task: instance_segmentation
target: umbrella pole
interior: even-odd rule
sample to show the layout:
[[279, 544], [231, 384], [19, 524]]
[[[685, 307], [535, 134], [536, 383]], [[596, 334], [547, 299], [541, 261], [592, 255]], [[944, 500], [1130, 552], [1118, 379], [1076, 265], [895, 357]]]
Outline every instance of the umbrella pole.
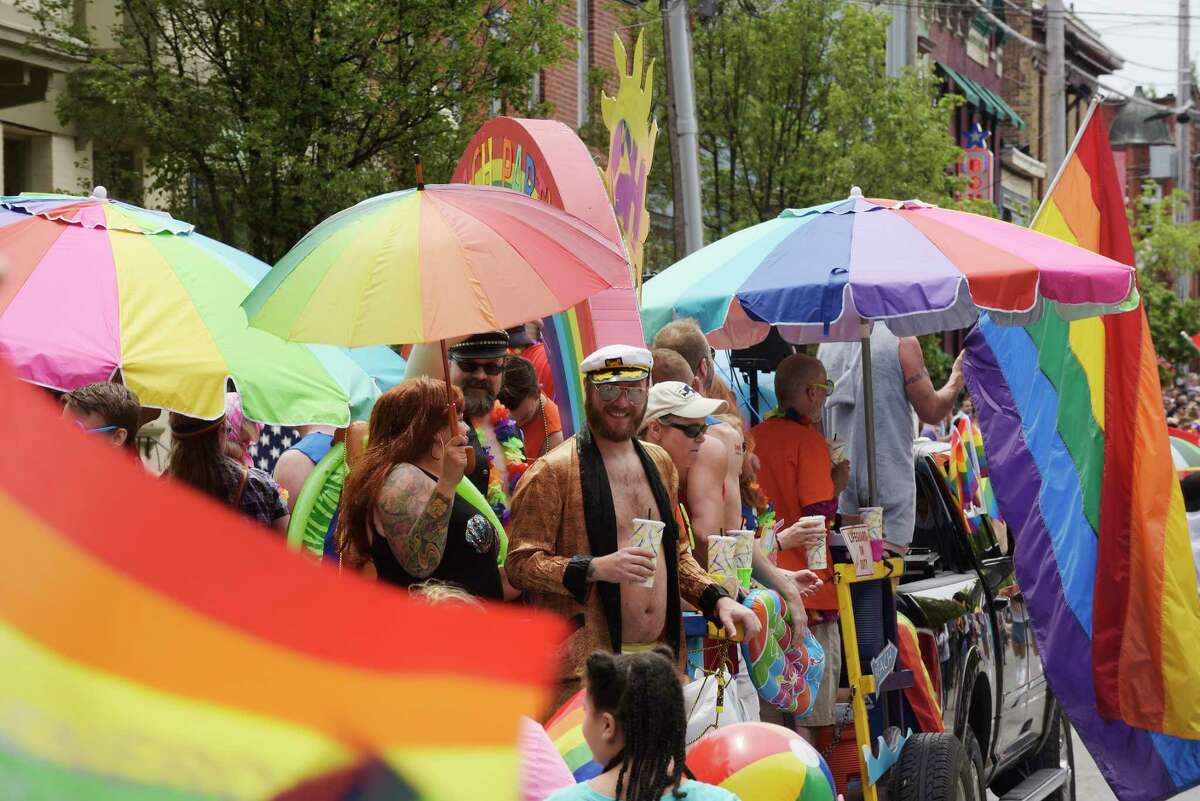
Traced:
[[878, 505], [876, 465], [876, 448], [874, 414], [873, 377], [871, 362], [871, 343], [868, 324], [863, 324], [867, 335], [861, 339], [862, 355], [864, 417], [867, 457], [868, 491], [868, 506]]
[[[448, 352], [446, 340], [442, 339], [439, 344], [444, 377], [449, 395], [450, 378]], [[458, 432], [458, 422], [457, 405], [452, 402], [447, 407], [448, 420], [450, 431]], [[465, 473], [469, 475], [474, 472], [476, 465], [476, 454], [474, 448], [470, 448], [467, 453], [467, 461]]]

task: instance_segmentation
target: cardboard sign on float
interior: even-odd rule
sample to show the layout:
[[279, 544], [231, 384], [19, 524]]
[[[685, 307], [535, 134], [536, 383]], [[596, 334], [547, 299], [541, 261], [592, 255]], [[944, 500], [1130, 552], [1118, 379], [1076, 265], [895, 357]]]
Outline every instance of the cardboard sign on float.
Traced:
[[[455, 182], [509, 187], [572, 213], [627, 249], [635, 270], [626, 285], [606, 290], [569, 310], [545, 319], [544, 339], [551, 356], [555, 387], [554, 398], [562, 413], [565, 435], [570, 436], [582, 424], [583, 404], [579, 365], [585, 355], [607, 344], [642, 344], [644, 337], [634, 285], [640, 275], [642, 247], [649, 229], [645, 194], [657, 125], [648, 118], [653, 64], [641, 82], [642, 46], [639, 36], [632, 74], [621, 73], [617, 98], [603, 96], [604, 118], [611, 136], [607, 175], [600, 171], [587, 147], [569, 126], [552, 120], [499, 117], [486, 122], [468, 144], [451, 178]], [[619, 64], [628, 63], [624, 46], [614, 34], [614, 48]]]

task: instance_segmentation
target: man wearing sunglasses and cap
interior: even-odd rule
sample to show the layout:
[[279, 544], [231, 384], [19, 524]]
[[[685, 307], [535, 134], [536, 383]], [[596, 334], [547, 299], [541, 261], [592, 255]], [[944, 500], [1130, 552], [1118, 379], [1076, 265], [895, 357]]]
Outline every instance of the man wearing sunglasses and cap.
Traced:
[[[740, 625], [749, 638], [758, 632], [758, 620], [710, 579], [694, 558], [675, 520], [678, 474], [670, 456], [661, 448], [635, 439], [646, 410], [651, 357], [645, 348], [615, 345], [602, 348], [584, 359], [586, 427], [573, 438], [535, 462], [514, 494], [507, 571], [513, 586], [526, 591], [534, 603], [559, 613], [577, 626], [564, 647], [563, 672], [556, 701], [560, 703], [579, 689], [586, 658], [597, 648], [617, 653], [648, 650], [661, 641], [675, 650], [682, 668], [687, 657], [682, 624], [683, 599], [730, 632]], [[660, 553], [632, 546], [634, 518], [663, 522]]]
[[[463, 391], [465, 408], [462, 415], [469, 428], [468, 442], [476, 451], [475, 470], [466, 476], [485, 497], [499, 518], [506, 521], [513, 488], [525, 469], [524, 449], [519, 427], [508, 410], [498, 401], [510, 342], [507, 331], [497, 330], [472, 335], [448, 345], [449, 381]], [[413, 348], [406, 371], [406, 377], [425, 375], [442, 378], [438, 345], [423, 344]]]

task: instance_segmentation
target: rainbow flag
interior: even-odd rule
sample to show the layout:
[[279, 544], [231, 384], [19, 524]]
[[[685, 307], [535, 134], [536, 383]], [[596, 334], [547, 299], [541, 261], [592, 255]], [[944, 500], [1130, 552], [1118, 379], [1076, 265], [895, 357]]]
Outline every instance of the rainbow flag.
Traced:
[[[1014, 532], [1016, 575], [1029, 607], [1048, 684], [1120, 801], [1164, 799], [1200, 782], [1200, 604], [1180, 488], [1172, 465], [1153, 346], [1143, 310], [1066, 323], [1049, 303], [1040, 322], [1024, 328], [1002, 327], [985, 318], [967, 340], [966, 377], [980, 418], [999, 507]], [[1032, 227], [1130, 265], [1134, 257], [1119, 184], [1105, 127], [1099, 117], [1090, 115]]]
[[283, 540], [183, 487], [152, 478], [134, 461], [69, 425], [42, 391], [20, 384], [0, 365], [0, 541], [5, 559], [0, 586], [0, 793], [10, 799], [156, 800], [381, 798], [448, 801], [517, 798], [517, 719], [542, 710], [561, 626], [539, 614], [503, 607], [431, 606], [394, 590], [320, 567], [286, 551]]

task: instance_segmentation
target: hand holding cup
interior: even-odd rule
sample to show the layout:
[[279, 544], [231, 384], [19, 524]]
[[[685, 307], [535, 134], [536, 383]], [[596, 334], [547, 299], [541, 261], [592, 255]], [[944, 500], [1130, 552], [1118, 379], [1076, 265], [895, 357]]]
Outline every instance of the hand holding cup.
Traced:
[[824, 542], [826, 535], [826, 522], [824, 517], [815, 515], [801, 518], [778, 534], [777, 538], [780, 548], [787, 550], [801, 548], [808, 548]]

